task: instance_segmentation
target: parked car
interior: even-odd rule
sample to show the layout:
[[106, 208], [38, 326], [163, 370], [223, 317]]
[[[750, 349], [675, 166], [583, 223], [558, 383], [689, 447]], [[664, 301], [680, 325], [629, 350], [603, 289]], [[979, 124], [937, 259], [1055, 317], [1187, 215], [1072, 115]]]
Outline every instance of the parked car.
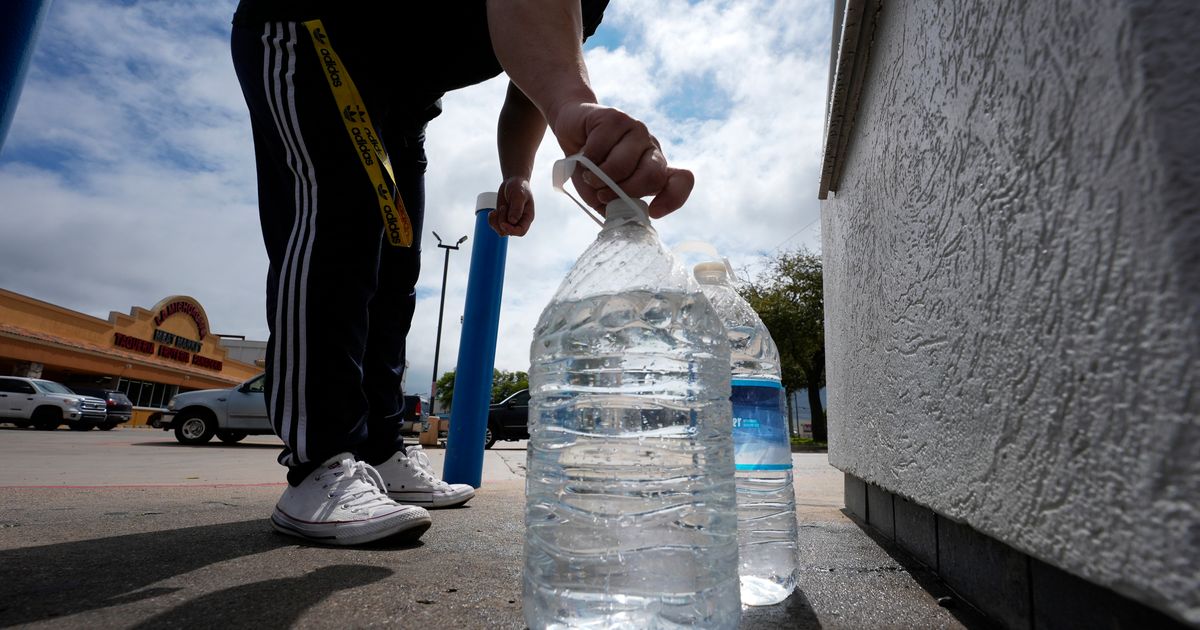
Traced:
[[403, 412], [400, 429], [401, 433], [406, 434], [416, 434], [424, 430], [428, 425], [428, 405], [422, 397], [417, 395], [404, 395], [404, 401], [405, 407]]
[[181, 393], [172, 398], [158, 423], [163, 430], [173, 430], [176, 438], [180, 443], [192, 445], [208, 443], [215, 436], [223, 442], [232, 444], [240, 441], [250, 434], [272, 434], [273, 430], [268, 418], [264, 392], [265, 374], [261, 374], [233, 388], [201, 390]]
[[106, 414], [105, 421], [95, 426], [101, 430], [110, 430], [119, 424], [129, 422], [132, 417], [133, 403], [124, 393], [118, 390], [114, 390], [97, 387], [80, 385], [70, 385], [69, 388], [77, 394], [99, 398], [106, 402]]
[[0, 422], [9, 422], [20, 427], [32, 426], [44, 430], [54, 430], [65, 422], [73, 430], [87, 430], [96, 425], [106, 423], [107, 411], [104, 400], [75, 393], [64, 385], [53, 381], [20, 377], [0, 377]]
[[[236, 443], [253, 434], [268, 435], [273, 433], [267, 410], [264, 394], [264, 373], [233, 388], [192, 391], [179, 394], [172, 398], [159, 418], [152, 420], [154, 425], [165, 430], [173, 430], [177, 440], [184, 444], [205, 444], [215, 437], [226, 443]], [[418, 433], [428, 420], [427, 407], [419, 396], [405, 396], [405, 409], [401, 426], [401, 433]]]
[[504, 400], [489, 407], [487, 430], [485, 434], [485, 448], [490, 450], [496, 441], [515, 441], [529, 438], [528, 427], [528, 407], [530, 395], [526, 388], [514, 393]]

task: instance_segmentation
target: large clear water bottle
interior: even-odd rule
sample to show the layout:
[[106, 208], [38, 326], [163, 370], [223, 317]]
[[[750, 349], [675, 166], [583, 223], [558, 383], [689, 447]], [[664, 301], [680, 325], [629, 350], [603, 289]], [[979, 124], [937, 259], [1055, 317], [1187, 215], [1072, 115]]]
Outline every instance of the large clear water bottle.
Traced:
[[666, 249], [651, 226], [644, 203], [624, 198], [608, 204], [602, 232], [576, 263], [539, 319], [531, 349], [524, 595], [524, 617], [531, 628], [735, 628], [741, 619], [737, 575], [736, 507], [730, 413], [729, 348], [720, 319], [689, 274]]
[[789, 432], [778, 350], [767, 329], [755, 311], [730, 284], [726, 263], [706, 262], [695, 266], [694, 273], [702, 289], [725, 324], [731, 347], [733, 422], [737, 487], [739, 562], [742, 603], [748, 605], [771, 605], [785, 600], [796, 587], [797, 537]]

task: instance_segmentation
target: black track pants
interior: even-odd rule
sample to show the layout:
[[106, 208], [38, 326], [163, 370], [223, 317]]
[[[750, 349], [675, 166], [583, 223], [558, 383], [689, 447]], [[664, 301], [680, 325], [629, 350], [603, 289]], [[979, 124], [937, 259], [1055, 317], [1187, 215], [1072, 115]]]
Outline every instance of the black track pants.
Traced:
[[256, 28], [235, 26], [231, 40], [234, 63], [250, 113], [257, 164], [261, 229], [269, 260], [266, 300], [269, 334], [266, 364], [266, 397], [269, 415], [285, 447], [279, 462], [289, 467], [289, 480], [296, 483], [329, 457], [348, 450], [367, 462], [380, 463], [403, 445], [397, 429], [403, 402], [400, 384], [405, 362], [405, 340], [414, 311], [424, 199], [423, 132], [388, 123], [390, 95], [368, 51], [360, 50], [351, 34], [328, 24], [329, 38], [360, 91], [376, 133], [389, 152], [396, 181], [391, 194], [402, 199], [413, 226], [413, 246], [401, 249], [387, 242], [376, 192], [347, 130], [311, 37], [300, 22], [276, 22]]

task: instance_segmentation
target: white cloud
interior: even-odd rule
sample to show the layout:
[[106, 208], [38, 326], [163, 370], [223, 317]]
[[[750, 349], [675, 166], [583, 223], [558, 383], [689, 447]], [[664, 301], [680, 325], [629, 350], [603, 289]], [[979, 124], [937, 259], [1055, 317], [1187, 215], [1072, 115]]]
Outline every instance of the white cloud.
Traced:
[[[148, 307], [170, 293], [190, 294], [205, 306], [215, 331], [265, 339], [263, 289], [266, 264], [257, 223], [254, 162], [246, 115], [228, 51], [228, 24], [234, 2], [116, 2], [103, 0], [53, 3], [0, 163], [0, 286], [97, 316], [136, 305]], [[615, 0], [600, 28], [623, 31], [620, 48], [590, 48], [587, 56], [592, 83], [601, 99], [647, 121], [673, 163], [695, 170], [698, 184], [686, 208], [656, 225], [669, 246], [687, 239], [710, 240], [740, 267], [754, 264], [777, 245], [820, 248], [815, 227], [800, 231], [817, 217], [816, 187], [828, 56], [829, 8], [825, 2]], [[446, 96], [443, 114], [428, 127], [427, 205], [418, 310], [409, 339], [409, 390], [428, 393], [444, 255], [429, 230], [452, 242], [474, 232], [474, 196], [500, 184], [494, 129], [506, 82], [501, 78]], [[569, 200], [550, 189], [550, 164], [562, 154], [549, 135], [539, 150], [533, 185], [539, 216], [529, 237], [510, 240], [496, 363], [501, 370], [527, 369], [530, 336], [539, 313], [597, 229]], [[451, 254], [439, 369], [452, 369], [456, 363], [471, 244]]]

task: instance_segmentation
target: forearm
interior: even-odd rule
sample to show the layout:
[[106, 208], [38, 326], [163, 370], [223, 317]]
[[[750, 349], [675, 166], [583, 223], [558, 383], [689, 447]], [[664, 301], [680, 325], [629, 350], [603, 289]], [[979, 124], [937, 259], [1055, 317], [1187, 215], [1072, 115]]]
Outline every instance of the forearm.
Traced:
[[579, 2], [571, 0], [487, 0], [489, 28], [495, 54], [509, 77], [538, 109], [553, 129], [557, 129], [558, 115], [566, 107], [583, 103], [596, 103], [596, 98], [590, 87], [582, 52], [582, 21]]
[[536, 152], [544, 136], [546, 128], [546, 122], [541, 112], [522, 92], [515, 84], [510, 83], [507, 95], [499, 117], [497, 135], [499, 161], [503, 180], [516, 176], [531, 178]]

